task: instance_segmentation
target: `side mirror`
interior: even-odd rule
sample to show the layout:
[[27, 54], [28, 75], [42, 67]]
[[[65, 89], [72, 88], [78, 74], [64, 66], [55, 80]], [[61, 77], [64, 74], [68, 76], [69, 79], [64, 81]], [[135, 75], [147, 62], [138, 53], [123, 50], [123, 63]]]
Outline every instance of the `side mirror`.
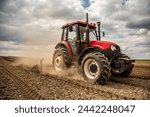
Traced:
[[73, 27], [71, 26], [69, 26], [69, 32], [72, 32], [73, 31]]
[[105, 36], [105, 32], [102, 32], [103, 36], [104, 38]]

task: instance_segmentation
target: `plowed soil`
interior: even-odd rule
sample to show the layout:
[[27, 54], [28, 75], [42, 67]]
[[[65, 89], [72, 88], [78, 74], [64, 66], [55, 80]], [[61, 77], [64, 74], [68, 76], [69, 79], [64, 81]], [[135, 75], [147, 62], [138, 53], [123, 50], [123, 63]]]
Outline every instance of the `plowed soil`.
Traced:
[[[50, 99], [54, 100], [59, 99], [57, 100], [88, 99], [86, 100], [95, 99], [150, 99], [150, 63], [149, 63], [145, 65], [137, 64], [134, 68], [130, 78], [123, 78], [114, 77], [105, 85], [93, 85], [84, 81], [82, 77], [78, 72], [77, 67], [75, 70], [75, 68], [71, 70], [63, 71], [63, 73], [55, 73], [53, 70], [52, 66], [45, 66], [39, 67], [38, 65], [31, 68], [23, 65], [13, 65], [14, 60], [16, 59], [10, 58], [0, 57], [0, 99], [2, 100], [9, 99], [7, 100], [18, 99], [33, 99], [31, 100], [38, 99], [44, 99], [48, 100]], [[44, 69], [46, 69], [50, 72], [45, 72], [47, 71]]]

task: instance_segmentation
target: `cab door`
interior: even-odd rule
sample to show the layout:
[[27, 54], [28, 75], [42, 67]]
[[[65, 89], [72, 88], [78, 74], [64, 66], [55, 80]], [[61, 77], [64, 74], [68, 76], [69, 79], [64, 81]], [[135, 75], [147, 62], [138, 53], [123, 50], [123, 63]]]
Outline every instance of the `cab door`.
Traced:
[[69, 44], [71, 48], [73, 55], [74, 56], [78, 55], [77, 54], [77, 43], [76, 45], [77, 41], [77, 25], [72, 25], [70, 26], [65, 28], [64, 32], [65, 36], [64, 34], [64, 39], [66, 39], [66, 40]]

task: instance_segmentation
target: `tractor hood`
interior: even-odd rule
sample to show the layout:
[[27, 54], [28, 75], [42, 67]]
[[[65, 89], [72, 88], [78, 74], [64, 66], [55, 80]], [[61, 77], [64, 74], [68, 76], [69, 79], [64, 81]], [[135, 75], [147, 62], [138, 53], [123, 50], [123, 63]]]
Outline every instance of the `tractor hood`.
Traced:
[[118, 46], [118, 45], [112, 42], [106, 41], [102, 41], [92, 40], [92, 42], [91, 40], [89, 45], [93, 47], [97, 47], [101, 49], [106, 50], [111, 48], [111, 45]]
[[88, 44], [92, 47], [96, 47], [100, 49], [103, 53], [104, 54], [106, 54], [104, 55], [111, 59], [112, 57], [116, 56], [116, 57], [121, 55], [121, 51], [119, 46], [116, 44], [112, 42], [106, 41], [101, 41], [94, 40], [90, 41], [90, 44]]

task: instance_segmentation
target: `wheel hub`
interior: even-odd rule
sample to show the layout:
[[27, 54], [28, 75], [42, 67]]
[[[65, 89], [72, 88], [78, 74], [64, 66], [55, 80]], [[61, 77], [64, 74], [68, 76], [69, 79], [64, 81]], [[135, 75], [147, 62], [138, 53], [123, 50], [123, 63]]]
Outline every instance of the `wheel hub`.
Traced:
[[85, 63], [84, 67], [84, 71], [86, 75], [89, 79], [93, 79], [97, 78], [98, 75], [100, 71], [99, 65], [98, 65], [97, 61], [96, 61], [93, 59], [88, 59]]
[[55, 65], [55, 69], [58, 70], [60, 70], [62, 66], [62, 56], [60, 55], [58, 55], [55, 60], [55, 64], [53, 65]]
[[96, 73], [98, 69], [96, 64], [95, 63], [92, 63], [91, 65], [90, 63], [89, 70], [91, 74], [96, 74]]

